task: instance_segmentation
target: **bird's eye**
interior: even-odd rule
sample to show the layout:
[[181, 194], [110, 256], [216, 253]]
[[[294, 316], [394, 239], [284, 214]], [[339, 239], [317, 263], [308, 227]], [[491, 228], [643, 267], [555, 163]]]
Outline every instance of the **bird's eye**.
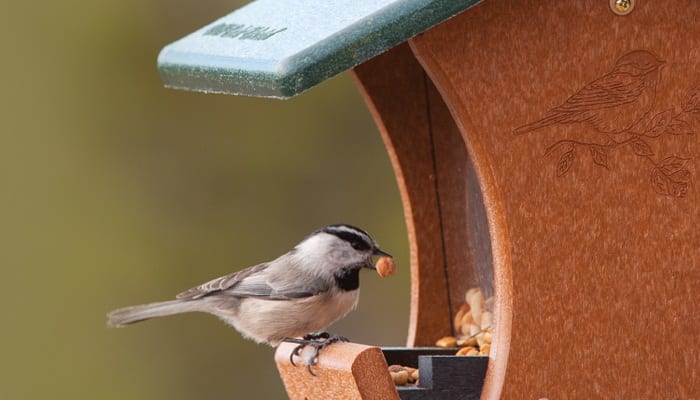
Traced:
[[368, 250], [369, 248], [369, 246], [363, 241], [353, 241], [352, 240], [351, 245], [353, 248], [354, 249], [360, 251]]

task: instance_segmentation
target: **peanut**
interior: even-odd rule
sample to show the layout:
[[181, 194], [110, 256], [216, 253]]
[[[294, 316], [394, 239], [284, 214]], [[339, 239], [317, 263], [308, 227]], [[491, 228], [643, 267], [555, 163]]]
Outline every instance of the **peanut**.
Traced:
[[490, 344], [487, 343], [480, 347], [479, 354], [482, 355], [489, 355], [490, 349]]
[[490, 329], [483, 331], [483, 339], [484, 343], [491, 344], [492, 342], [492, 332]]
[[471, 309], [471, 311], [474, 321], [478, 324], [480, 324], [482, 311], [483, 310], [484, 300], [483, 294], [479, 288], [473, 288], [466, 292], [465, 298]]
[[399, 365], [393, 364], [388, 367], [389, 372], [398, 372], [406, 369], [404, 368], [406, 367]]
[[457, 343], [458, 346], [463, 347], [468, 346], [475, 347], [478, 345], [476, 337], [466, 337], [458, 340]]
[[474, 323], [474, 321], [473, 316], [471, 312], [469, 312], [464, 315], [463, 316], [460, 321], [460, 326], [462, 326]]
[[408, 383], [416, 383], [414, 382], [418, 379], [414, 377], [414, 373], [418, 370], [417, 369], [409, 367], [406, 367], [405, 370], [407, 371], [408, 375]]
[[461, 356], [472, 356], [479, 355], [479, 350], [473, 347], [469, 346], [470, 347], [464, 347], [459, 350], [456, 354], [456, 355]]
[[449, 348], [456, 347], [457, 345], [457, 339], [454, 337], [450, 336], [446, 336], [441, 338], [436, 341], [436, 346], [445, 348]]
[[469, 323], [467, 324], [463, 324], [460, 329], [462, 336], [470, 336], [470, 326], [473, 324]]
[[472, 288], [468, 290], [465, 295], [465, 302], [471, 306], [473, 302], [473, 296], [480, 292], [480, 288]]
[[408, 372], [405, 370], [401, 370], [397, 372], [390, 372], [390, 374], [395, 385], [400, 386], [406, 385], [408, 382]]
[[382, 277], [386, 277], [395, 274], [396, 270], [396, 265], [392, 257], [383, 256], [378, 259], [375, 267], [378, 274]]
[[404, 385], [408, 383], [414, 384], [418, 379], [418, 373], [416, 368], [400, 365], [389, 365], [388, 370], [392, 379], [397, 386]]
[[462, 304], [459, 309], [455, 316], [453, 323], [455, 330], [459, 330], [462, 324], [462, 320], [465, 315], [470, 315], [469, 310], [470, 312], [470, 307], [466, 304]]

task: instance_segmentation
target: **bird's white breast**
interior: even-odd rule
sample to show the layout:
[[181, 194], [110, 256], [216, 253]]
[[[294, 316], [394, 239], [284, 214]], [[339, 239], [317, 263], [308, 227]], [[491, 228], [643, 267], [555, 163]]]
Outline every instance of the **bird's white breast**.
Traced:
[[289, 300], [269, 300], [254, 298], [248, 298], [241, 302], [236, 314], [220, 315], [223, 320], [232, 325], [245, 336], [259, 342], [266, 342], [274, 346], [287, 337], [300, 337], [310, 333], [321, 331], [354, 309], [357, 305], [359, 298], [359, 290], [344, 291], [334, 288], [327, 292], [305, 298]]

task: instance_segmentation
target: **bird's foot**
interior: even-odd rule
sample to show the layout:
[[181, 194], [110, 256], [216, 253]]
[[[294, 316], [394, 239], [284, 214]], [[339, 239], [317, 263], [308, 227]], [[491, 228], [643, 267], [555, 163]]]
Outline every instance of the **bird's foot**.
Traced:
[[339, 342], [348, 342], [348, 339], [340, 335], [330, 334], [326, 332], [306, 334], [302, 339], [294, 338], [285, 338], [284, 341], [298, 344], [294, 349], [290, 355], [290, 363], [295, 366], [294, 356], [300, 356], [302, 350], [307, 346], [313, 347], [314, 350], [307, 365], [308, 370], [310, 374], [316, 376], [312, 369], [313, 366], [317, 364], [319, 355], [321, 350], [334, 343]]

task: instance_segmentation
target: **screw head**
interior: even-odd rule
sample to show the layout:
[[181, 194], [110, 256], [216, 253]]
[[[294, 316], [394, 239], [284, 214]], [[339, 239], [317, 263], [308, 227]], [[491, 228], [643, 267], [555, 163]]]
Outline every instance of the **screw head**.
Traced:
[[618, 15], [626, 15], [632, 12], [635, 6], [635, 0], [610, 0], [610, 7], [613, 12]]

